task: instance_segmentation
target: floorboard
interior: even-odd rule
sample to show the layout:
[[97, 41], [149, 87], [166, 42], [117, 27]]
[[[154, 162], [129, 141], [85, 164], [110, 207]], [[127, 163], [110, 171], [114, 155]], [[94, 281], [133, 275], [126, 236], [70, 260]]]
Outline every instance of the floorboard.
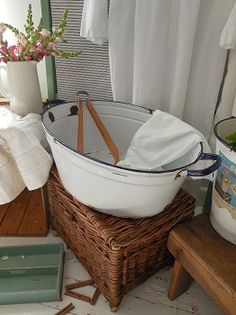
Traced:
[[28, 191], [26, 188], [16, 199], [9, 203], [4, 205], [0, 205], [0, 236], [10, 235], [27, 236], [45, 236], [47, 232], [47, 217], [44, 205], [42, 201], [41, 190], [39, 189], [32, 191]]

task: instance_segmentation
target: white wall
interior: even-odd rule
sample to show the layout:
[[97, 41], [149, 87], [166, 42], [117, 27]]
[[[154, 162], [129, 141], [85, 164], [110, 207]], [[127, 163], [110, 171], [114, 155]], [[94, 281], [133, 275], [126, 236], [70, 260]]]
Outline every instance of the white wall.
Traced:
[[[0, 0], [0, 22], [8, 23], [19, 28], [22, 32], [24, 28], [24, 22], [25, 24], [27, 13], [27, 9], [30, 2], [32, 4], [33, 16], [34, 23], [37, 25], [42, 15], [41, 10], [41, 0]], [[42, 94], [42, 98], [45, 99], [48, 97], [47, 82], [45, 59], [38, 63], [38, 70], [41, 89]], [[8, 39], [10, 43], [14, 44], [14, 35], [9, 30], [6, 34], [6, 38]], [[1, 78], [3, 79], [4, 77], [3, 69], [1, 69]], [[1, 64], [1, 68], [4, 66]], [[5, 83], [0, 83], [3, 84]]]

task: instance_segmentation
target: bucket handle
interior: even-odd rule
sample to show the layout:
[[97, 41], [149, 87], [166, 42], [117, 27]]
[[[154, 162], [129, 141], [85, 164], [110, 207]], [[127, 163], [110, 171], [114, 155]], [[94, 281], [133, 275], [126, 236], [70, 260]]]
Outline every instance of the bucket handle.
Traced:
[[222, 160], [220, 156], [216, 154], [208, 153], [203, 153], [199, 159], [200, 160], [205, 160], [216, 161], [211, 165], [203, 169], [195, 170], [186, 170], [187, 172], [186, 176], [197, 177], [201, 177], [206, 176], [212, 173], [218, 169], [221, 164]]
[[183, 169], [178, 172], [175, 178], [177, 179], [177, 178], [182, 176], [197, 177], [203, 177], [207, 176], [217, 170], [221, 164], [222, 160], [220, 156], [216, 154], [208, 153], [202, 153], [202, 154], [198, 160], [205, 160], [216, 161], [211, 165], [203, 169], [193, 170]]

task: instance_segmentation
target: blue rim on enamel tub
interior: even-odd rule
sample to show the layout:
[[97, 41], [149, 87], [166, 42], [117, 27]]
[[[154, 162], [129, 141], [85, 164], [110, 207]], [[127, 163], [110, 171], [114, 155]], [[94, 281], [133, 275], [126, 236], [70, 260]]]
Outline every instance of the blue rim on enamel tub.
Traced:
[[[176, 171], [180, 169], [187, 172], [187, 176], [193, 177], [202, 176], [206, 176], [212, 173], [217, 170], [221, 163], [221, 159], [218, 154], [208, 153], [203, 153], [203, 145], [201, 141], [200, 146], [199, 154], [195, 160], [190, 163], [186, 165], [171, 169], [165, 170], [142, 170], [129, 168], [111, 164], [91, 156], [86, 156], [86, 158], [91, 159], [102, 164], [106, 165], [110, 165], [113, 167], [123, 169], [128, 171], [144, 173], [156, 174]], [[73, 108], [77, 103], [69, 102], [65, 102], [67, 103], [53, 105], [46, 108], [42, 114], [42, 123], [46, 131], [53, 137], [54, 141], [59, 143], [76, 153], [76, 154], [85, 156], [86, 154], [79, 153], [76, 149], [71, 147], [51, 132], [49, 128], [44, 124], [43, 119], [45, 113], [47, 112], [51, 114], [50, 110], [60, 105], [71, 104]], [[200, 160], [204, 160], [215, 161], [214, 164], [206, 168], [197, 170], [190, 170], [186, 168], [195, 164]], [[153, 110], [147, 109], [149, 108], [139, 106], [129, 103], [125, 103], [118, 101], [114, 102], [109, 100], [105, 102], [117, 104], [121, 104], [138, 107], [148, 111], [148, 113], [152, 114]], [[96, 102], [101, 100], [91, 100]], [[54, 118], [50, 120], [53, 122]], [[72, 116], [70, 113], [68, 116]]]

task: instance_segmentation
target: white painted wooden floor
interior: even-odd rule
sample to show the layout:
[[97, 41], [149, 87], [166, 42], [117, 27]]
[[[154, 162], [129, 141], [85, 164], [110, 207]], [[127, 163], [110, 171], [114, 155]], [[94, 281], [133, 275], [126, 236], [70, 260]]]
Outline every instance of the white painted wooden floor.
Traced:
[[[191, 314], [198, 315], [223, 315], [224, 313], [218, 307], [203, 291], [196, 283], [193, 283], [188, 292], [183, 295], [173, 302], [170, 302], [167, 297], [167, 293], [171, 270], [170, 268], [165, 268], [157, 273], [143, 284], [133, 290], [125, 296], [119, 309], [117, 315], [187, 315]], [[101, 294], [95, 306], [89, 304], [63, 295], [63, 302], [52, 302], [33, 304], [9, 305], [0, 305], [0, 315], [52, 315], [64, 307], [71, 302], [75, 305], [75, 309], [68, 314], [81, 315], [106, 315], [115, 314], [110, 312], [109, 304]], [[64, 284], [71, 283], [77, 280], [85, 280], [89, 278], [87, 273], [71, 252], [70, 250], [66, 250], [64, 274]], [[47, 238], [40, 238], [0, 237], [0, 246], [11, 246], [18, 245], [63, 242], [59, 237], [54, 237], [50, 232]], [[92, 286], [83, 293], [92, 294], [94, 290]]]

